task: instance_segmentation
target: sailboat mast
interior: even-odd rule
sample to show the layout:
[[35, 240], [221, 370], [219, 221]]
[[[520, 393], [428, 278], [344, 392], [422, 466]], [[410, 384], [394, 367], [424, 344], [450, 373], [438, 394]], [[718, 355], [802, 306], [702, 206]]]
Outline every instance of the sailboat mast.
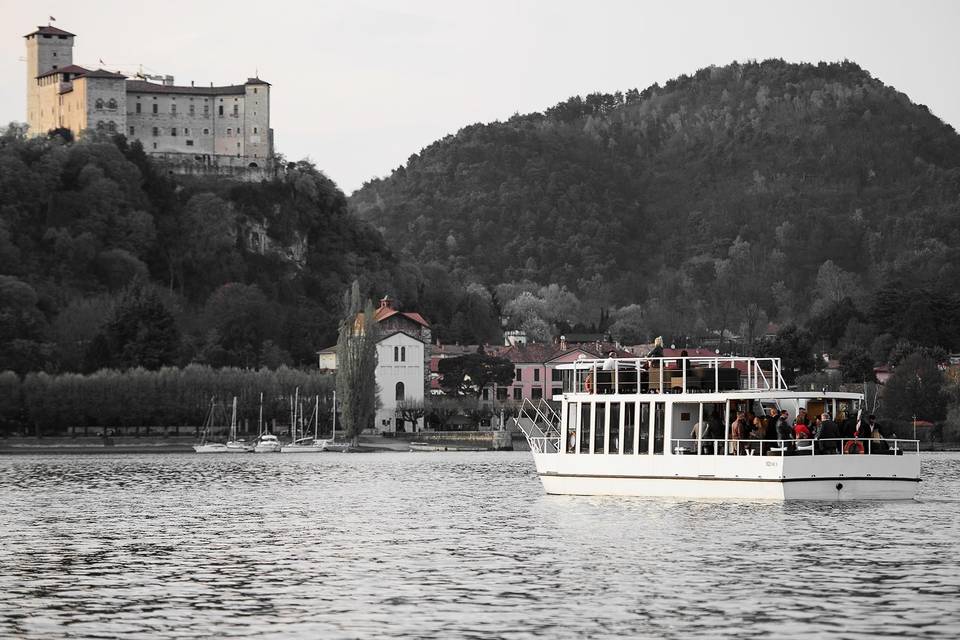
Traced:
[[336, 392], [337, 391], [333, 390], [333, 405], [332, 409], [333, 413], [332, 420], [332, 432], [331, 441], [335, 442], [337, 413], [336, 410]]
[[314, 443], [318, 439], [319, 419], [319, 395], [316, 395], [315, 398], [314, 433]]
[[237, 441], [237, 426], [236, 422], [237, 408], [237, 397], [234, 395], [232, 409], [231, 428], [230, 441]]
[[258, 438], [263, 432], [263, 392], [260, 392], [259, 416], [258, 425]]
[[297, 431], [296, 427], [297, 415], [297, 411], [299, 404], [299, 387], [296, 387], [295, 392], [293, 420], [291, 427], [293, 433], [293, 437], [294, 443], [297, 439]]

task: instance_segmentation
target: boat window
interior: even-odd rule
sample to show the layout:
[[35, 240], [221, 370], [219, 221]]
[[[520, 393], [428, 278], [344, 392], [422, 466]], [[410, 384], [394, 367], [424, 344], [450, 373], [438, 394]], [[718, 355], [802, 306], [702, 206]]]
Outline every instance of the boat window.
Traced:
[[665, 403], [657, 401], [654, 405], [654, 421], [653, 444], [653, 454], [663, 454], [664, 446], [665, 416]]
[[615, 402], [610, 404], [609, 415], [610, 413], [609, 426], [609, 436], [607, 440], [607, 454], [615, 454], [619, 453], [620, 437], [620, 427], [621, 403]]
[[650, 403], [643, 402], [638, 404], [639, 418], [639, 431], [638, 454], [649, 454], [650, 420]]
[[574, 453], [576, 449], [576, 444], [577, 440], [576, 435], [576, 425], [579, 408], [579, 403], [570, 403], [567, 408], [567, 435], [566, 439], [567, 445], [567, 453]]
[[605, 423], [607, 411], [607, 403], [596, 403], [595, 418], [595, 428], [593, 429], [594, 437], [593, 447], [591, 452], [599, 454], [605, 453], [604, 444]]
[[634, 442], [636, 411], [636, 403], [632, 402], [626, 402], [623, 407], [624, 417], [623, 416], [624, 427], [623, 444], [622, 453], [627, 454], [635, 454], [636, 443]]
[[580, 424], [580, 444], [579, 453], [589, 453], [590, 449], [590, 435], [591, 413], [591, 403], [581, 403]]

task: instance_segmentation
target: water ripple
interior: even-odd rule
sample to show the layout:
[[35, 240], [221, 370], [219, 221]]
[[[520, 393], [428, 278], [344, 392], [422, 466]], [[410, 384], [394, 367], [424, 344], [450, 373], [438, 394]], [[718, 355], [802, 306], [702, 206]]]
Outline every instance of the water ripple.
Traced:
[[927, 455], [919, 500], [899, 503], [787, 503], [544, 496], [528, 453], [306, 455], [302, 456], [197, 456], [193, 455], [8, 457], [0, 460], [0, 636], [30, 638], [386, 637], [399, 638], [794, 638], [820, 636], [843, 638], [957, 638], [960, 628], [960, 454]]

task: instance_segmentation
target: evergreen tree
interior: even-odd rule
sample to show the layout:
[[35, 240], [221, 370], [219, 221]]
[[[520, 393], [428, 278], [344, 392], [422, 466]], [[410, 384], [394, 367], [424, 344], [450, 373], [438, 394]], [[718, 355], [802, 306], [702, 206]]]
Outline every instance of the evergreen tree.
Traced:
[[104, 350], [99, 357], [105, 357], [107, 362], [99, 363], [122, 369], [138, 367], [153, 370], [175, 362], [180, 344], [180, 336], [173, 317], [165, 306], [154, 288], [138, 280], [128, 288], [113, 315], [102, 331], [102, 338], [94, 340], [97, 350]]
[[337, 389], [343, 424], [347, 434], [355, 447], [359, 444], [359, 437], [363, 430], [373, 424], [376, 407], [376, 392], [375, 371], [377, 363], [376, 345], [378, 338], [378, 331], [374, 317], [374, 309], [369, 299], [363, 301], [358, 280], [354, 281], [350, 289], [344, 296], [344, 313], [340, 325], [337, 347]]

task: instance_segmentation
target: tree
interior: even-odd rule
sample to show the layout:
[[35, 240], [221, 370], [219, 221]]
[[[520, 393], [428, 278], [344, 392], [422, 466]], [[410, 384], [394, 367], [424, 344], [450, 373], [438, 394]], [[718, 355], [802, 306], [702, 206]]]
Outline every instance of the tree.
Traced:
[[353, 445], [358, 446], [361, 432], [373, 423], [377, 400], [375, 376], [377, 361], [376, 347], [378, 332], [371, 300], [362, 301], [359, 282], [355, 280], [350, 289], [344, 296], [344, 314], [341, 320], [337, 345], [337, 388], [344, 428]]
[[761, 348], [760, 351], [774, 357], [780, 358], [782, 367], [781, 372], [785, 380], [789, 384], [793, 383], [797, 377], [811, 372], [818, 368], [818, 362], [813, 353], [813, 339], [809, 332], [792, 325], [788, 325], [782, 328], [766, 348]]
[[180, 335], [172, 315], [167, 309], [153, 287], [137, 280], [127, 289], [112, 316], [102, 330], [98, 348], [105, 348], [106, 362], [91, 363], [123, 369], [138, 367], [153, 370], [175, 362], [180, 344]]
[[404, 423], [409, 422], [416, 426], [417, 421], [424, 417], [427, 412], [425, 400], [405, 400], [397, 403], [396, 408], [396, 417], [399, 423], [398, 430], [402, 431]]
[[914, 353], [903, 360], [896, 368], [890, 379], [886, 383], [884, 395], [884, 406], [886, 415], [897, 420], [908, 420], [919, 419], [933, 421], [942, 420], [946, 415], [946, 396], [944, 392], [944, 377], [935, 360], [921, 353]]
[[452, 358], [441, 359], [438, 364], [438, 370], [441, 376], [440, 383], [445, 393], [454, 396], [462, 396], [471, 395], [479, 398], [484, 389], [494, 384], [506, 386], [514, 380], [515, 368], [511, 361], [498, 357], [480, 352]]
[[839, 357], [842, 378], [844, 382], [866, 383], [875, 381], [875, 376], [872, 358], [867, 350], [861, 347], [855, 346], [851, 346], [844, 350]]

